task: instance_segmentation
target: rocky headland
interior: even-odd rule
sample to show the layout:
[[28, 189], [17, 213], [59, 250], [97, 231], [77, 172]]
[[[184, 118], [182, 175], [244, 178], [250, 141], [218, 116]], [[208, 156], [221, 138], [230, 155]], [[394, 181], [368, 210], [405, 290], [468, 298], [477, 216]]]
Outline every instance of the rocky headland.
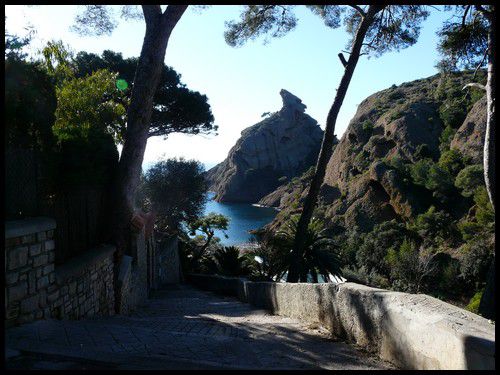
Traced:
[[209, 190], [216, 193], [215, 199], [220, 202], [238, 202], [257, 203], [260, 199], [274, 190], [279, 186], [304, 172], [315, 163], [320, 148], [323, 132], [315, 119], [305, 113], [306, 105], [297, 97], [283, 88], [280, 92], [284, 106], [278, 111], [271, 114], [267, 114], [265, 119], [258, 123], [243, 130], [239, 139], [233, 147], [224, 161], [207, 171], [206, 176], [209, 183]]

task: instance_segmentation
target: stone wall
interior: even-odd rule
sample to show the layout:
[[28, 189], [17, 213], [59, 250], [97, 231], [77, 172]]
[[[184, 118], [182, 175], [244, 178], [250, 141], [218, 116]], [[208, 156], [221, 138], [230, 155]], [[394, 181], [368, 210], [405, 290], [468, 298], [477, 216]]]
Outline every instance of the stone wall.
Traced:
[[48, 289], [55, 281], [55, 274], [54, 261], [55, 257], [54, 232], [56, 225], [54, 220], [47, 218], [36, 218], [36, 219], [5, 222], [5, 303], [6, 323], [8, 327], [14, 323], [31, 321], [37, 318], [47, 318], [51, 316], [50, 308], [47, 303]]
[[6, 222], [5, 241], [5, 301], [6, 325], [9, 326], [44, 318], [69, 318], [78, 319], [84, 317], [113, 314], [113, 305], [114, 301], [112, 276], [114, 247], [102, 246], [88, 251], [72, 259], [63, 265], [54, 266], [55, 254], [54, 231], [57, 225], [53, 219], [45, 218], [31, 218], [29, 219]]
[[258, 307], [267, 309], [276, 314], [300, 319], [304, 321], [323, 325], [336, 336], [349, 341], [379, 355], [383, 359], [393, 363], [399, 367], [409, 369], [495, 369], [495, 326], [482, 317], [441, 301], [428, 295], [403, 293], [373, 288], [353, 283], [335, 284], [282, 283], [252, 282], [241, 279], [202, 275], [189, 275], [188, 280], [202, 288], [222, 293], [236, 295], [242, 300]]
[[83, 254], [73, 258], [63, 265], [56, 267], [56, 284], [50, 287], [48, 297], [52, 310], [52, 317], [61, 318], [77, 319], [103, 315], [114, 315], [113, 266], [113, 254], [116, 249], [108, 244], [89, 250]]
[[[55, 265], [55, 252], [54, 233], [57, 223], [51, 218], [31, 218], [29, 219], [6, 222], [5, 243], [5, 302], [6, 324], [10, 326], [39, 319], [77, 319], [103, 315], [113, 315], [118, 307], [118, 313], [127, 314], [140, 306], [148, 297], [149, 291], [167, 283], [179, 282], [178, 242], [175, 236], [164, 242], [159, 250], [153, 234], [146, 238], [144, 230], [132, 234], [130, 253], [124, 256], [119, 267], [114, 265], [115, 247], [108, 245], [103, 245], [90, 249], [60, 265]], [[115, 291], [114, 278], [117, 271], [117, 287]]]

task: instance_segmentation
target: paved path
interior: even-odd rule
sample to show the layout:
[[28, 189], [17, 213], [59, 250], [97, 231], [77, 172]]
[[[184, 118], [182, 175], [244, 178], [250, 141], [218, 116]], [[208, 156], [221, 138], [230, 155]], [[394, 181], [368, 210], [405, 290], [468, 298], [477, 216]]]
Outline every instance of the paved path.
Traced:
[[181, 286], [156, 292], [150, 300], [131, 316], [116, 316], [91, 320], [69, 321], [43, 320], [6, 330], [7, 368], [72, 369], [222, 369], [226, 368], [237, 369], [387, 369], [388, 365], [344, 343], [331, 340], [327, 332], [321, 328], [308, 326], [295, 319], [271, 315], [266, 311], [256, 309], [235, 299], [200, 291], [187, 286]]

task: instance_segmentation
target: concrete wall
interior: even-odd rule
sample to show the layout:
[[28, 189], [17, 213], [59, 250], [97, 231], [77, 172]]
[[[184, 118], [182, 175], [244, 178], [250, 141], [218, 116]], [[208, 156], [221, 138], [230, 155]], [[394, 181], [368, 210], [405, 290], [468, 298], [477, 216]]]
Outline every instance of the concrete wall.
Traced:
[[62, 318], [69, 317], [75, 319], [97, 315], [105, 315], [112, 314], [114, 301], [112, 277], [114, 247], [104, 246], [92, 249], [72, 259], [63, 265], [55, 266], [55, 244], [53, 238], [57, 223], [51, 218], [33, 218], [22, 220], [6, 222], [5, 243], [5, 297], [6, 325], [9, 326], [44, 318]]
[[494, 369], [495, 345], [495, 327], [484, 318], [426, 295], [402, 293], [373, 288], [353, 283], [346, 283], [338, 285], [326, 284], [248, 282], [241, 279], [202, 275], [189, 275], [187, 279], [199, 287], [221, 293], [235, 295], [242, 300], [258, 307], [269, 309], [275, 314], [297, 318], [307, 322], [318, 323], [328, 328], [335, 336], [345, 339], [379, 355], [383, 359], [393, 363], [399, 367], [409, 369]]

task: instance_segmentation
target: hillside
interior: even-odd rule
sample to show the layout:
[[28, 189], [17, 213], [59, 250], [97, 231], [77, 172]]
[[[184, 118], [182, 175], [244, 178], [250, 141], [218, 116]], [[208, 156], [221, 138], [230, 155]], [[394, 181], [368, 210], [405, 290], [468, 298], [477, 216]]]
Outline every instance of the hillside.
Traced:
[[[324, 223], [328, 236], [336, 240], [344, 263], [344, 272], [350, 279], [375, 286], [415, 292], [422, 291], [465, 303], [478, 291], [477, 286], [484, 282], [494, 249], [494, 217], [484, 184], [482, 159], [486, 113], [486, 100], [482, 91], [474, 90], [468, 93], [462, 90], [463, 85], [472, 80], [472, 72], [442, 76], [438, 75], [392, 87], [369, 96], [362, 102], [331, 157], [314, 216]], [[313, 170], [283, 185], [261, 199], [259, 203], [277, 207], [281, 211], [267, 229], [275, 231], [295, 214], [299, 214]], [[416, 275], [428, 272], [429, 275], [419, 280]], [[480, 79], [484, 79], [484, 72], [480, 72]]]

